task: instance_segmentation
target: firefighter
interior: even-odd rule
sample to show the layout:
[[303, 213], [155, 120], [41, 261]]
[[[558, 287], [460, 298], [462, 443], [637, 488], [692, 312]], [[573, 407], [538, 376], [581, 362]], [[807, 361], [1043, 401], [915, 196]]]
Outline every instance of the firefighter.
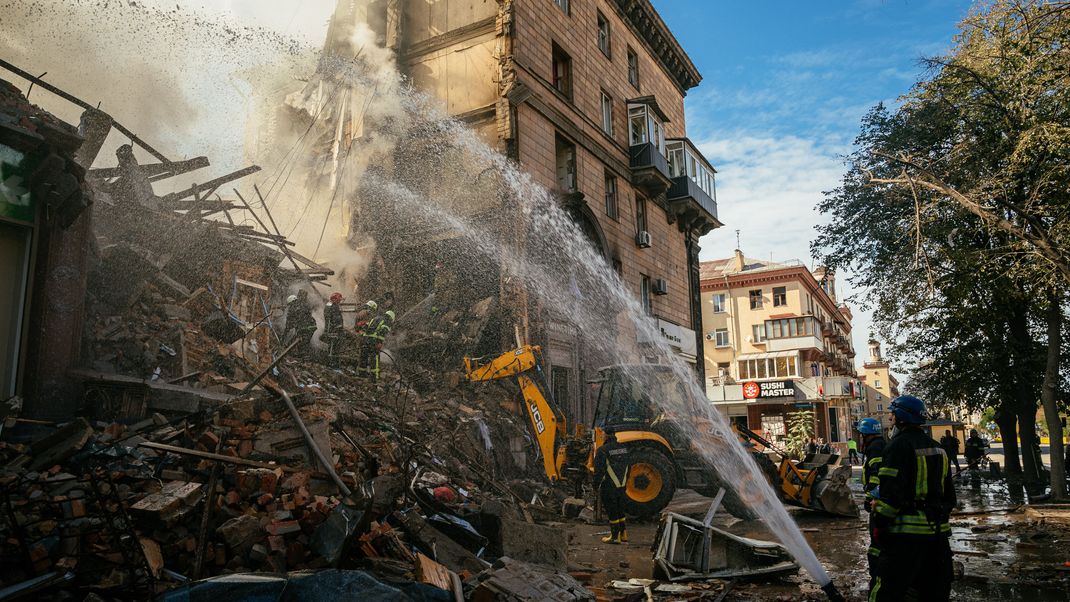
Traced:
[[307, 291], [302, 289], [295, 295], [288, 296], [285, 318], [285, 330], [283, 340], [287, 342], [293, 341], [299, 343], [295, 349], [295, 355], [302, 356], [307, 355], [311, 349], [311, 341], [317, 327], [309, 300]]
[[624, 510], [625, 490], [630, 462], [628, 448], [617, 442], [614, 426], [608, 426], [605, 431], [605, 442], [598, 450], [594, 459], [594, 468], [593, 485], [599, 492], [602, 504], [606, 511], [610, 525], [610, 535], [601, 539], [605, 543], [616, 544], [627, 543], [626, 520]]
[[395, 318], [394, 310], [387, 310], [383, 315], [372, 318], [364, 329], [360, 368], [361, 372], [371, 377], [373, 381], [377, 380], [380, 374], [379, 357], [386, 337], [392, 329]]
[[872, 537], [874, 525], [872, 510], [874, 503], [873, 492], [879, 484], [879, 471], [885, 444], [880, 421], [874, 418], [865, 418], [859, 421], [857, 428], [862, 437], [864, 460], [862, 470], [862, 482], [865, 495], [865, 503], [864, 508], [870, 515], [869, 524], [871, 539], [867, 555], [871, 586], [876, 576], [877, 562], [881, 552]]
[[949, 517], [956, 501], [948, 459], [945, 451], [920, 428], [927, 419], [925, 402], [913, 396], [899, 396], [889, 406], [896, 421], [892, 439], [884, 451], [879, 471], [879, 485], [874, 496], [872, 536], [880, 551], [876, 577], [870, 591], [870, 601], [903, 600], [911, 588], [923, 600], [949, 600], [953, 572], [951, 551], [949, 543], [950, 530]]
[[344, 299], [342, 293], [335, 292], [330, 295], [328, 304], [326, 305], [324, 313], [325, 329], [325, 334], [329, 336], [336, 336], [341, 334], [344, 329], [343, 316], [341, 304]]

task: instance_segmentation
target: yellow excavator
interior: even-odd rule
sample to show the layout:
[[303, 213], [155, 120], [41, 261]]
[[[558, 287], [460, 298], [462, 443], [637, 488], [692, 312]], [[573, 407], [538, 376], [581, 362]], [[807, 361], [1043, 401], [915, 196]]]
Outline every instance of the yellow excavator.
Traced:
[[[724, 484], [706, 464], [694, 448], [694, 431], [709, 432], [701, 426], [694, 407], [678, 408], [696, 427], [690, 430], [680, 429], [675, 416], [668, 416], [653, 399], [688, 400], [692, 398], [667, 366], [651, 365], [621, 365], [604, 368], [593, 382], [600, 385], [594, 420], [592, 426], [578, 425], [570, 432], [565, 416], [553, 401], [542, 370], [539, 346], [525, 345], [484, 363], [465, 357], [466, 376], [472, 383], [516, 377], [541, 454], [546, 475], [552, 481], [567, 481], [579, 486], [593, 471], [593, 454], [604, 441], [604, 425], [614, 425], [618, 442], [631, 447], [632, 464], [626, 485], [626, 511], [633, 516], [643, 517], [657, 514], [670, 502], [677, 487], [689, 488], [713, 496]], [[729, 486], [722, 506], [737, 517], [751, 519], [756, 517]]]
[[[628, 472], [625, 504], [628, 515], [643, 517], [656, 515], [669, 503], [678, 487], [688, 488], [712, 497], [722, 487], [726, 493], [721, 505], [733, 515], [747, 520], [757, 517], [741, 500], [733, 487], [727, 485], [703, 459], [695, 445], [739, 445], [747, 438], [737, 431], [739, 439], [723, 441], [713, 436], [712, 426], [695, 404], [699, 403], [669, 367], [655, 364], [619, 365], [603, 368], [592, 382], [599, 385], [593, 423], [588, 427], [579, 423], [570, 431], [565, 415], [553, 400], [542, 367], [540, 346], [523, 345], [485, 363], [469, 357], [464, 358], [467, 380], [477, 382], [516, 378], [541, 454], [545, 473], [552, 482], [568, 481], [578, 490], [593, 470], [593, 455], [604, 442], [604, 425], [614, 425], [618, 442], [629, 446], [633, 463]], [[808, 471], [802, 482], [798, 482], [799, 469], [788, 460], [789, 469], [782, 462], [780, 474], [767, 455], [754, 452], [759, 464], [786, 502], [824, 510], [812, 501], [822, 497], [811, 495], [820, 485], [824, 470]], [[790, 490], [800, 495], [786, 496]]]

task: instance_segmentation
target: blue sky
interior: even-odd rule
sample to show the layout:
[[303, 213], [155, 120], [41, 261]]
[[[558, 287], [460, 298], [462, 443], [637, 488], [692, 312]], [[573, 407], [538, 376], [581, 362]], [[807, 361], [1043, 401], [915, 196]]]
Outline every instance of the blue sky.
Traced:
[[[813, 209], [824, 191], [835, 187], [844, 171], [842, 157], [849, 152], [863, 114], [878, 102], [894, 103], [923, 73], [918, 58], [944, 53], [950, 46], [958, 24], [973, 4], [965, 0], [857, 0], [794, 2], [760, 2], [673, 0], [652, 1], [705, 78], [699, 87], [690, 91], [686, 100], [688, 134], [718, 170], [719, 216], [726, 226], [703, 238], [703, 260], [730, 255], [735, 246], [735, 229], [740, 229], [741, 247], [749, 257], [780, 260], [799, 259], [810, 262], [809, 243], [821, 218]], [[856, 311], [854, 343], [862, 356], [870, 325], [869, 313]]]

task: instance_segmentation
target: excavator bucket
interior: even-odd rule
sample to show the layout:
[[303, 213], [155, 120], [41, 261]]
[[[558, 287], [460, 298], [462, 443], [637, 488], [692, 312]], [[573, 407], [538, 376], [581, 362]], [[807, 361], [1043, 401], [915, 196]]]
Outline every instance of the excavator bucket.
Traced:
[[814, 490], [811, 497], [811, 504], [815, 509], [831, 514], [854, 517], [858, 517], [859, 511], [848, 483], [851, 475], [851, 466], [839, 466], [833, 470], [825, 477], [815, 482], [813, 486]]

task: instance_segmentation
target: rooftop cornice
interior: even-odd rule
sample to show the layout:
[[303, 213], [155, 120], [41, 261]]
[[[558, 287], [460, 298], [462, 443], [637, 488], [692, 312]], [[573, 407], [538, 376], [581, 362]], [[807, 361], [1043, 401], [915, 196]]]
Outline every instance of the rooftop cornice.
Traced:
[[679, 89], [684, 93], [701, 82], [702, 77], [698, 70], [649, 0], [614, 0], [617, 9], [633, 31], [644, 43], [648, 49], [670, 76]]

